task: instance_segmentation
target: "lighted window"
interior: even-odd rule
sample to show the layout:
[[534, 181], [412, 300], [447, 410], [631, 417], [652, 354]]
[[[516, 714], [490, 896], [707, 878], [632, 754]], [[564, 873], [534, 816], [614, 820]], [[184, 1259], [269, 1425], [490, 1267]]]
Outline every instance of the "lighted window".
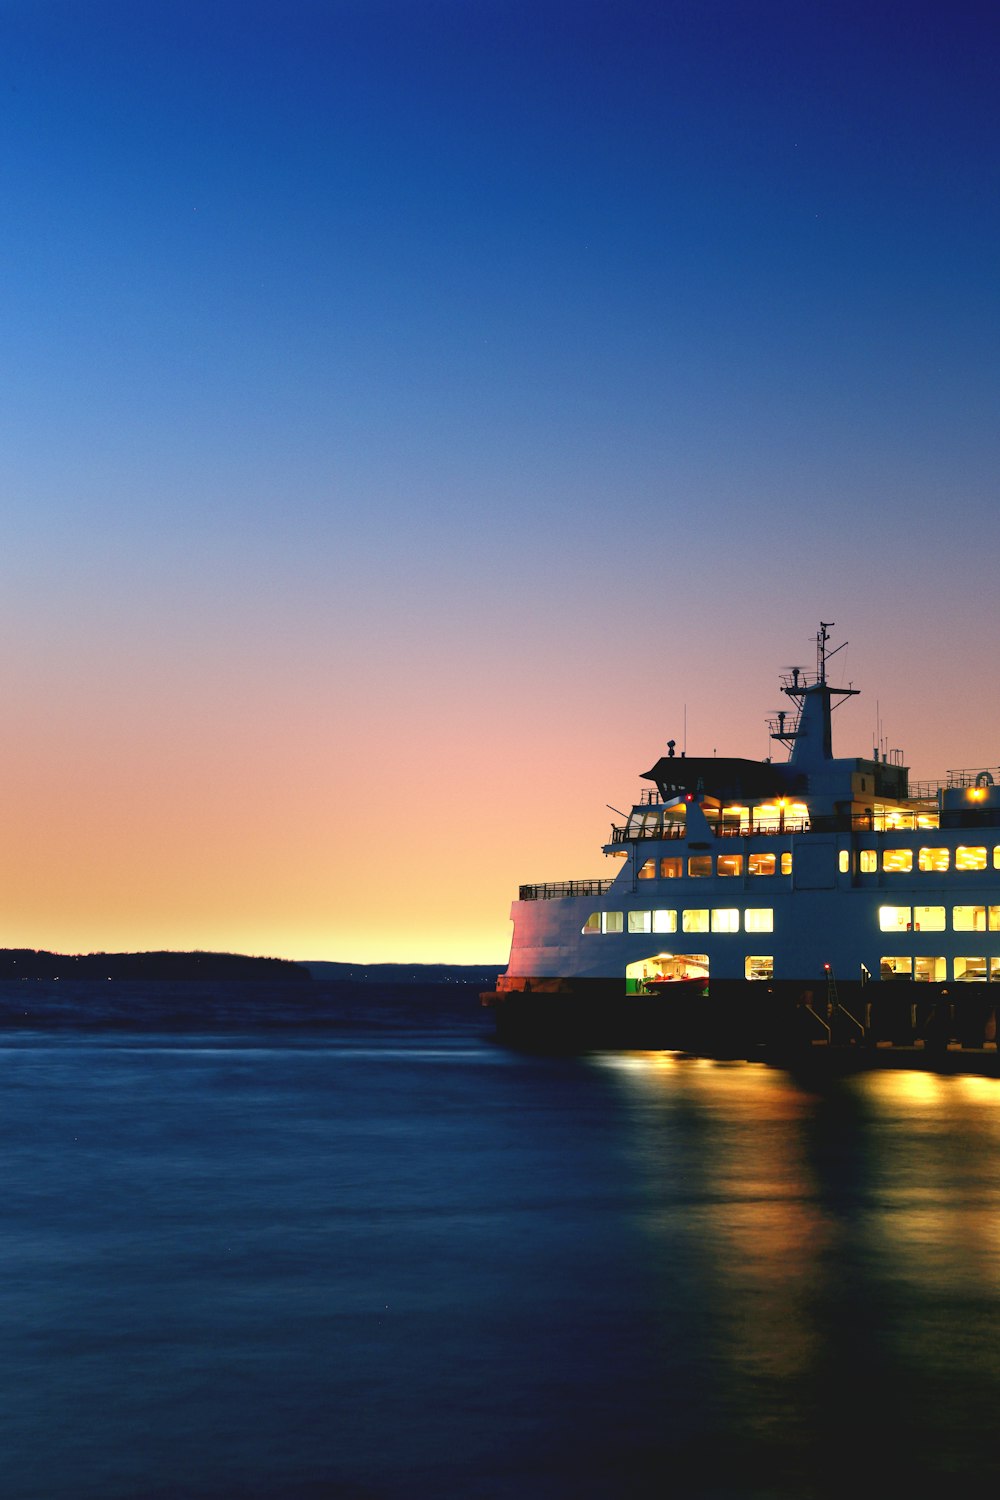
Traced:
[[914, 959], [914, 980], [918, 982], [924, 982], [943, 983], [946, 978], [946, 963], [943, 955], [933, 957], [918, 957]]
[[991, 957], [989, 960], [989, 978], [990, 982], [1000, 982], [1000, 957]]
[[611, 911], [603, 913], [602, 924], [602, 931], [605, 933], [621, 933], [623, 930], [623, 913], [619, 911]]
[[958, 982], [987, 982], [987, 962], [985, 957], [956, 957], [953, 962], [953, 979]]
[[689, 856], [688, 863], [688, 877], [707, 877], [712, 875], [712, 857], [708, 855]]
[[845, 849], [839, 850], [839, 869], [840, 873], [850, 873], [850, 852]]
[[918, 852], [918, 869], [923, 872], [943, 873], [949, 869], [949, 848], [921, 847]]
[[780, 870], [782, 875], [790, 875], [792, 870], [792, 855], [790, 851], [786, 851], [781, 854], [780, 859]]
[[911, 849], [884, 849], [882, 859], [882, 867], [885, 872], [911, 872], [913, 867], [913, 853]]
[[877, 869], [877, 852], [872, 849], [862, 849], [859, 854], [859, 868], [861, 873], [874, 873]]
[[654, 879], [656, 876], [656, 860], [652, 858], [645, 860], [638, 873], [638, 879]]
[[994, 869], [1000, 869], [1000, 845], [998, 845], [993, 847], [993, 865]]
[[941, 906], [914, 906], [913, 911], [913, 926], [915, 931], [945, 931], [945, 908]]
[[956, 870], [980, 871], [987, 868], [987, 852], [985, 847], [979, 846], [960, 846], [956, 849], [955, 864]]
[[717, 872], [720, 877], [737, 877], [742, 875], [743, 869], [743, 857], [740, 853], [733, 855], [719, 855], [717, 861]]
[[675, 910], [657, 909], [652, 912], [652, 931], [658, 933], [675, 933], [677, 929], [677, 915]]
[[912, 912], [910, 906], [895, 906], [885, 905], [879, 907], [879, 926], [882, 931], [910, 931], [912, 923]]
[[773, 932], [773, 908], [747, 908], [744, 913], [744, 926], [746, 932]]
[[601, 931], [601, 913], [595, 912], [588, 917], [582, 929], [583, 934], [598, 933]]
[[898, 808], [888, 808], [883, 805], [876, 803], [873, 815], [875, 829], [890, 832], [914, 828], [914, 815], [912, 811]]
[[709, 909], [683, 909], [682, 914], [682, 932], [687, 933], [709, 932], [710, 928], [710, 916]]
[[774, 972], [774, 962], [773, 955], [752, 955], [745, 958], [745, 979], [750, 980], [772, 980]]
[[774, 875], [776, 868], [776, 858], [774, 853], [753, 853], [748, 856], [748, 871], [751, 876], [768, 875]]
[[912, 959], [908, 956], [883, 956], [880, 960], [880, 979], [889, 980], [901, 978], [912, 979]]
[[660, 864], [660, 874], [662, 879], [679, 878], [682, 873], [682, 861], [680, 856], [671, 856], [662, 858]]
[[628, 914], [627, 928], [630, 933], [649, 933], [651, 929], [651, 910], [630, 910]]
[[988, 931], [1000, 931], [1000, 906], [990, 906], [988, 909]]
[[740, 925], [740, 915], [738, 909], [722, 908], [717, 908], [711, 910], [711, 931], [716, 932], [738, 932]]
[[952, 907], [952, 925], [954, 931], [973, 931], [982, 932], [986, 930], [986, 906], [957, 906]]

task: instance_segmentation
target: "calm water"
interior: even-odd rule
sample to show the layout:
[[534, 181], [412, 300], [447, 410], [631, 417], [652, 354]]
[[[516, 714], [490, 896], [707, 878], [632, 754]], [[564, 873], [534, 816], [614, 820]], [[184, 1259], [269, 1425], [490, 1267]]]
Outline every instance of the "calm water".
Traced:
[[498, 1047], [473, 1003], [408, 1006], [372, 995], [338, 1026], [181, 1032], [6, 1028], [1, 1034], [0, 1492], [6, 1500], [233, 1497], [237, 1500], [404, 1500], [408, 1497], [812, 1497], [871, 1487], [992, 1495], [1000, 1474], [1000, 1082], [899, 1073], [858, 1076], [818, 1090], [760, 1065], [703, 1063], [650, 1054], [535, 1057]]

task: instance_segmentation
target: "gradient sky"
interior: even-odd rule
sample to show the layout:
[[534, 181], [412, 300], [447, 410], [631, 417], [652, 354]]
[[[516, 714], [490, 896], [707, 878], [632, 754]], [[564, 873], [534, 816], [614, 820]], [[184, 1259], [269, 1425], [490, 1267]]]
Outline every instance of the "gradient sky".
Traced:
[[169, 0], [0, 0], [1, 341], [0, 761], [4, 815], [0, 944], [66, 951], [205, 948], [309, 959], [506, 962], [517, 883], [606, 874], [607, 804], [627, 807], [671, 736], [693, 753], [764, 755], [780, 669], [813, 663], [818, 620], [833, 621], [838, 673], [862, 690], [835, 717], [835, 750], [869, 755], [878, 735], [922, 777], [999, 762], [1000, 12], [995, 4], [773, 0]]

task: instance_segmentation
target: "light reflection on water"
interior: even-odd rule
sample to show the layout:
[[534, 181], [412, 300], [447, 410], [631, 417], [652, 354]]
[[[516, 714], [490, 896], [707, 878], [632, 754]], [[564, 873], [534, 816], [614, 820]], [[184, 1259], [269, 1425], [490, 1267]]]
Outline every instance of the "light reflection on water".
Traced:
[[[766, 1432], [775, 1450], [775, 1481], [812, 1494], [880, 1475], [892, 1484], [962, 1477], [965, 1493], [984, 1492], [998, 1474], [992, 1443], [1000, 1377], [1000, 1084], [992, 1080], [891, 1071], [863, 1074], [817, 1091], [763, 1066], [719, 1066], [671, 1057], [603, 1058], [627, 1094], [641, 1101], [632, 1156], [647, 1182], [661, 1232], [685, 1236], [699, 1267], [696, 1294], [707, 1313], [706, 1347], [711, 1347], [731, 1441], [757, 1444]], [[679, 1144], [683, 1160], [679, 1179], [670, 1147]]]
[[565, 1496], [814, 1497], [873, 1481], [914, 1489], [931, 1479], [971, 1495], [999, 1478], [991, 1436], [1000, 1393], [1000, 1083], [885, 1071], [818, 1086], [760, 1066], [696, 1062], [658, 1053], [547, 1059], [511, 1051], [451, 1028], [337, 1039], [21, 1037], [0, 1049], [0, 1321], [0, 1424], [5, 1500], [124, 1500], [128, 1497], [389, 1500], [436, 1495], [534, 1500]]

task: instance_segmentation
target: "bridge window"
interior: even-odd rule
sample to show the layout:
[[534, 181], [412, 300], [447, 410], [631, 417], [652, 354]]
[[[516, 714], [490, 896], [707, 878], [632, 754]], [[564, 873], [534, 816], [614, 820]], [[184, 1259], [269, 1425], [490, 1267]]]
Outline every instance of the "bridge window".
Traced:
[[780, 870], [782, 875], [790, 875], [792, 870], [792, 855], [790, 851], [786, 851], [781, 854], [780, 859]]
[[677, 915], [676, 910], [656, 909], [652, 913], [652, 931], [658, 933], [675, 933], [677, 929]]
[[911, 872], [913, 865], [913, 853], [911, 849], [884, 849], [882, 860], [882, 867], [884, 872]]
[[682, 861], [680, 856], [672, 856], [662, 858], [660, 864], [660, 875], [662, 879], [680, 878], [682, 873]]
[[987, 866], [987, 852], [985, 847], [965, 846], [958, 846], [956, 851], [955, 864], [956, 870], [963, 870], [978, 871], [985, 870]]
[[743, 867], [743, 857], [740, 853], [733, 855], [719, 855], [717, 859], [717, 872], [720, 877], [737, 877], [742, 875]]
[[709, 909], [684, 909], [682, 913], [682, 931], [686, 933], [705, 932], [710, 931], [710, 924]]
[[633, 933], [649, 933], [651, 929], [651, 910], [629, 910], [628, 915], [628, 932]]
[[601, 913], [595, 912], [588, 917], [582, 929], [583, 935], [601, 932]]
[[774, 875], [776, 870], [776, 857], [774, 853], [751, 853], [748, 857], [748, 871], [751, 876]]
[[773, 955], [752, 955], [745, 958], [745, 979], [750, 980], [773, 980], [774, 968], [774, 962]]
[[850, 873], [851, 866], [850, 851], [845, 849], [839, 850], [839, 869], [840, 873]]
[[623, 913], [619, 911], [609, 911], [602, 914], [602, 931], [605, 933], [622, 933], [623, 929]]
[[914, 980], [918, 982], [944, 982], [946, 978], [946, 963], [943, 955], [933, 957], [916, 957], [914, 961]]
[[945, 931], [945, 908], [941, 906], [914, 906], [913, 911], [913, 925], [915, 931]]
[[861, 873], [874, 873], [877, 869], [877, 852], [873, 849], [862, 849], [859, 854], [859, 868]]
[[953, 962], [953, 977], [956, 982], [978, 982], [982, 983], [987, 981], [987, 962], [985, 957], [956, 957]]
[[880, 976], [881, 980], [904, 979], [912, 979], [912, 958], [908, 956], [882, 956], [880, 960]]
[[652, 879], [656, 878], [657, 863], [655, 859], [651, 858], [644, 861], [637, 875], [639, 879]]
[[688, 877], [709, 877], [712, 873], [712, 855], [698, 856], [690, 856], [688, 860]]
[[773, 932], [773, 908], [747, 908], [744, 914], [744, 924], [746, 932]]
[[893, 906], [885, 905], [879, 907], [879, 926], [882, 931], [910, 931], [912, 923], [912, 912], [910, 906]]
[[921, 847], [918, 852], [918, 869], [923, 872], [941, 873], [949, 870], [949, 848]]

